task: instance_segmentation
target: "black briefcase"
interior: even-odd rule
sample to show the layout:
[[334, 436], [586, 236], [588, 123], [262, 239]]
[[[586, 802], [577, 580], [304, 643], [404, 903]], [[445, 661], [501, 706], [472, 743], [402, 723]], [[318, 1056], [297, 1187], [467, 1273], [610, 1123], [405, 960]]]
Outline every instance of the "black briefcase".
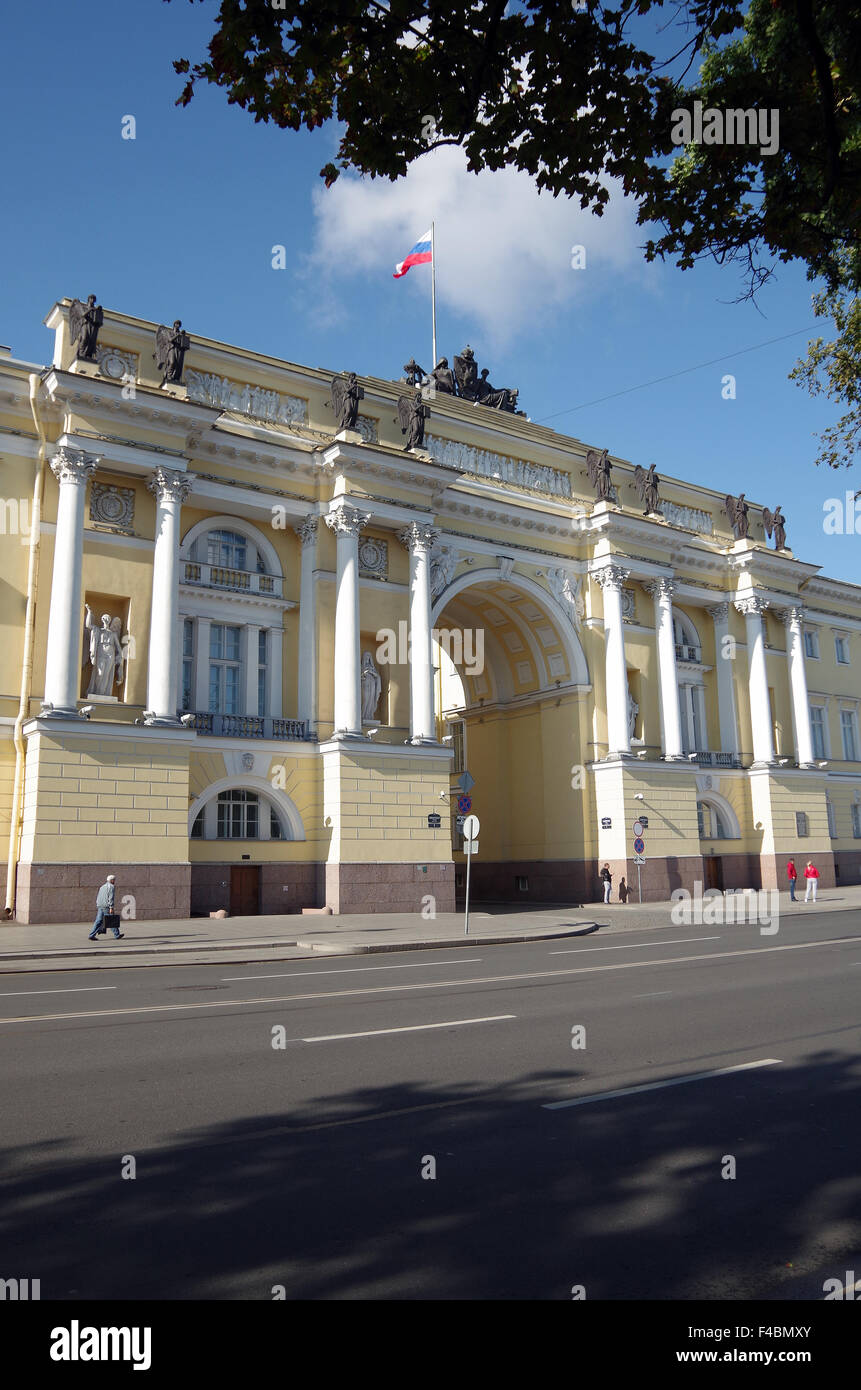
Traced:
[[111, 914], [107, 914], [103, 919], [103, 923], [99, 930], [98, 934], [105, 934], [109, 930], [119, 930], [120, 924], [120, 919], [119, 915]]

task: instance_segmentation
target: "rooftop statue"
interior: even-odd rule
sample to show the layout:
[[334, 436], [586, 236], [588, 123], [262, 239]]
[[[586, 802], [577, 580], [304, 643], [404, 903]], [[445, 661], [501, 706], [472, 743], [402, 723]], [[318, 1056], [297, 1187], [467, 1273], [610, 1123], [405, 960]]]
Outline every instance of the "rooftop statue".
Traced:
[[448, 359], [443, 356], [430, 374], [430, 380], [436, 385], [436, 390], [444, 394], [455, 394], [455, 380], [454, 375], [448, 365]]
[[154, 355], [158, 369], [163, 373], [162, 384], [183, 384], [182, 377], [185, 355], [191, 344], [190, 336], [183, 330], [181, 320], [175, 320], [171, 328], [161, 325], [156, 332], [156, 351]]
[[461, 398], [473, 401], [478, 400], [478, 372], [477, 363], [472, 349], [468, 344], [461, 354], [454, 357], [454, 371], [457, 383], [458, 393]]
[[72, 345], [77, 345], [76, 358], [91, 361], [96, 360], [96, 352], [98, 332], [103, 322], [103, 308], [96, 304], [96, 295], [90, 294], [85, 305], [77, 298], [72, 301], [69, 311], [69, 319]]
[[646, 515], [660, 513], [660, 502], [659, 489], [660, 479], [656, 472], [656, 467], [653, 463], [648, 470], [644, 470], [640, 465], [636, 465], [634, 471], [634, 478], [635, 486], [644, 505]]
[[725, 502], [725, 510], [737, 540], [745, 539], [749, 537], [748, 505], [745, 500], [745, 493], [740, 493], [737, 498], [732, 495], [726, 495]]
[[332, 404], [341, 430], [355, 430], [360, 401], [364, 398], [364, 391], [359, 385], [355, 371], [332, 378], [331, 384]]
[[785, 523], [786, 519], [783, 515], [779, 503], [773, 513], [767, 508], [763, 508], [763, 521], [766, 534], [770, 540], [774, 534], [775, 550], [786, 550], [786, 538]]
[[609, 459], [608, 450], [604, 449], [600, 454], [595, 450], [589, 450], [586, 457], [587, 473], [591, 484], [595, 490], [597, 501], [606, 501], [611, 499], [611, 470], [612, 466]]
[[430, 408], [424, 403], [420, 389], [416, 388], [413, 396], [399, 396], [397, 407], [401, 432], [407, 436], [405, 448], [409, 450], [422, 448], [424, 443], [425, 424], [431, 413]]
[[404, 376], [402, 380], [412, 387], [420, 386], [426, 374], [423, 368], [416, 362], [412, 357], [409, 362], [403, 366]]

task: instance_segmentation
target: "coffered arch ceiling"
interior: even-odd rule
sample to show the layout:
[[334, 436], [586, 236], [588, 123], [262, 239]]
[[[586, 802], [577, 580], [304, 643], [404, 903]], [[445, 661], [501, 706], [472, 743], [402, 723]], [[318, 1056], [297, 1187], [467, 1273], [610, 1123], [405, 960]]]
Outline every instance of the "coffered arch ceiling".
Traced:
[[[572, 624], [552, 599], [538, 584], [514, 573], [503, 581], [496, 570], [485, 570], [461, 576], [443, 592], [434, 609], [433, 624], [459, 673], [468, 706], [481, 702], [505, 704], [574, 685], [586, 685], [590, 682], [584, 654]], [[483, 669], [470, 674], [470, 657], [475, 668], [483, 645]]]

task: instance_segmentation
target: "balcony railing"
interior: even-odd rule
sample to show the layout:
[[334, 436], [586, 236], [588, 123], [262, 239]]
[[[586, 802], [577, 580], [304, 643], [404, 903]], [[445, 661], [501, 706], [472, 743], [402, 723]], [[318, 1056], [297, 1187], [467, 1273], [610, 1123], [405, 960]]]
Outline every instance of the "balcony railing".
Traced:
[[696, 750], [695, 759], [700, 766], [711, 767], [738, 768], [742, 767], [740, 755], [727, 752], [716, 752], [705, 750]]
[[676, 657], [678, 661], [697, 663], [701, 663], [701, 647], [694, 645], [677, 643], [675, 646]]
[[192, 726], [199, 734], [231, 738], [270, 739], [282, 741], [305, 741], [309, 739], [308, 723], [304, 720], [277, 717], [224, 714], [208, 712], [195, 712]]
[[282, 596], [282, 577], [199, 562], [185, 561], [183, 583], [204, 587], [216, 588], [239, 593], [268, 595], [278, 597]]

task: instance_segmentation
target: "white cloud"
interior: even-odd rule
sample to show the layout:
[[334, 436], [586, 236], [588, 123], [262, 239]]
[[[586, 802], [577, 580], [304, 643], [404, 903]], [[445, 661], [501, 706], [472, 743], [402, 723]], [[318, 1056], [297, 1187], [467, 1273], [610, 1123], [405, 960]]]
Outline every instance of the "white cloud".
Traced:
[[[433, 151], [413, 165], [406, 177], [394, 183], [343, 175], [330, 190], [319, 189], [312, 195], [315, 224], [311, 261], [317, 275], [326, 278], [355, 274], [356, 269], [389, 275], [430, 223], [435, 221], [438, 308], [455, 311], [500, 340], [510, 339], [515, 332], [546, 325], [546, 316], [607, 287], [607, 276], [642, 269], [644, 230], [636, 227], [634, 206], [616, 189], [602, 218], [580, 210], [579, 202], [538, 193], [529, 175], [510, 169], [471, 175], [461, 150], [448, 147]], [[427, 294], [427, 268], [409, 271], [410, 293]], [[572, 246], [586, 247], [586, 269], [572, 269]], [[404, 279], [398, 290], [408, 290]]]

